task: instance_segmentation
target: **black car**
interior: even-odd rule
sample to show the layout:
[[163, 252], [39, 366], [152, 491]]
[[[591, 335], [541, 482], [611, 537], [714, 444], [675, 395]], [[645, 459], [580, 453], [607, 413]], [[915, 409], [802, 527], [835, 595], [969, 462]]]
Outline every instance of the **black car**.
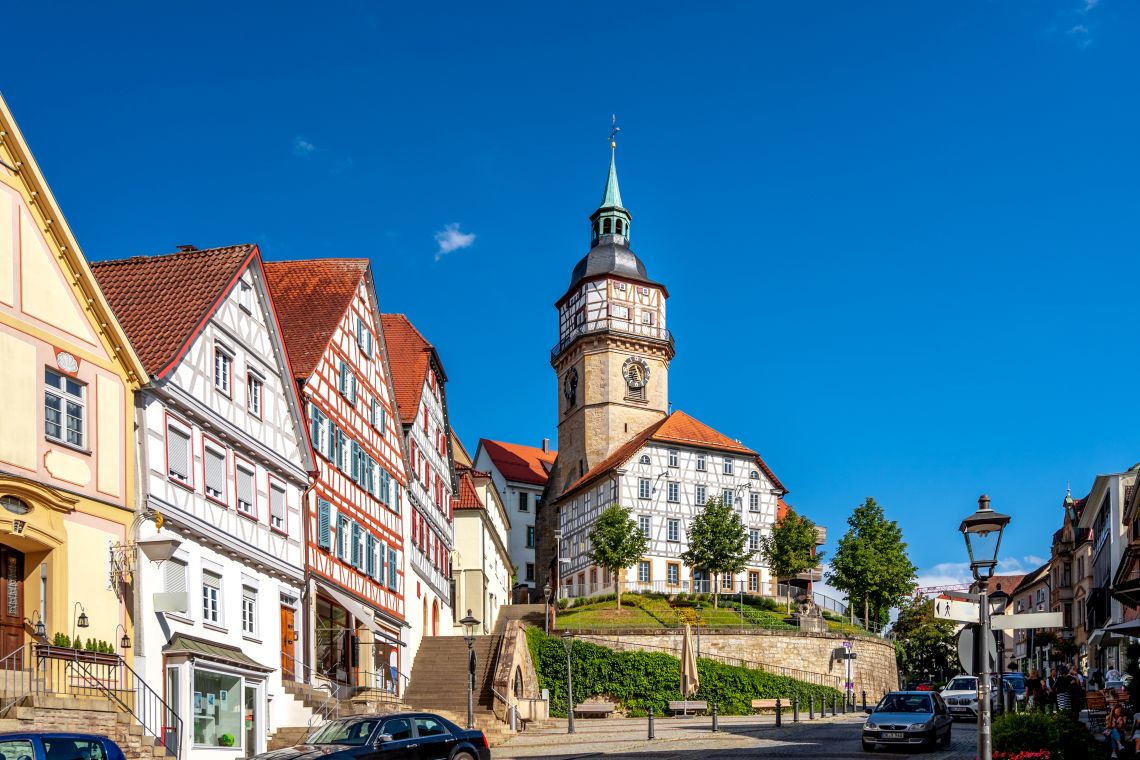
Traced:
[[314, 730], [303, 744], [258, 755], [254, 760], [308, 760], [318, 758], [324, 760], [490, 760], [491, 754], [485, 735], [480, 730], [464, 730], [441, 716], [422, 712], [400, 712], [396, 713], [358, 716], [333, 720]]

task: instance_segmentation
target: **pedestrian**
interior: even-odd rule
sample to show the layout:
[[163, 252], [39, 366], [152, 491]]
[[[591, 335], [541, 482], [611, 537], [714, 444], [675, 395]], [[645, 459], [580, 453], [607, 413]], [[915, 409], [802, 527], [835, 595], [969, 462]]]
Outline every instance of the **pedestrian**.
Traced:
[[1106, 727], [1111, 745], [1111, 758], [1118, 758], [1118, 752], [1122, 752], [1124, 748], [1123, 741], [1124, 733], [1128, 725], [1128, 721], [1122, 706], [1116, 705], [1112, 710], [1106, 720]]
[[1046, 689], [1046, 700], [1047, 704], [1056, 707], [1056, 701], [1058, 674], [1056, 666], [1050, 666], [1049, 673], [1045, 683]]
[[1046, 690], [1044, 682], [1039, 673], [1036, 669], [1031, 669], [1026, 684], [1026, 688], [1027, 708], [1035, 710], [1043, 710], [1046, 703]]
[[1072, 691], [1074, 684], [1072, 677], [1068, 673], [1067, 666], [1062, 664], [1056, 668], [1057, 677], [1054, 682], [1053, 689], [1056, 706], [1059, 712], [1070, 712], [1072, 708]]

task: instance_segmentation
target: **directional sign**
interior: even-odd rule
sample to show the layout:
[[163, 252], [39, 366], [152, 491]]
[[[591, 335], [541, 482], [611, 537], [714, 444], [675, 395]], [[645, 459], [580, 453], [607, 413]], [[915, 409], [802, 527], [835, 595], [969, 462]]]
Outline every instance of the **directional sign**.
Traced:
[[1027, 613], [1008, 615], [997, 615], [991, 616], [990, 623], [992, 630], [1007, 630], [1049, 628], [1058, 628], [1063, 627], [1062, 612], [1050, 612], [1048, 613]]
[[966, 623], [979, 623], [979, 607], [977, 603], [939, 597], [934, 600], [934, 614], [936, 618]]

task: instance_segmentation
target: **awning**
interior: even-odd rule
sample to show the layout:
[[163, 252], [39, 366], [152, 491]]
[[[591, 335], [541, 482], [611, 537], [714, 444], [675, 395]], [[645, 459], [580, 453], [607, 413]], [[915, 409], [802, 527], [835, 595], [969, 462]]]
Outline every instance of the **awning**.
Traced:
[[1107, 634], [1114, 634], [1122, 636], [1140, 636], [1140, 619], [1136, 619], [1114, 624], [1106, 627], [1102, 630]]
[[407, 645], [382, 627], [376, 619], [376, 613], [372, 608], [354, 598], [345, 592], [317, 578], [316, 583], [321, 592], [328, 595], [351, 614], [376, 635], [395, 646], [405, 646]]
[[177, 634], [161, 649], [167, 655], [182, 655], [211, 660], [222, 663], [261, 672], [270, 672], [276, 669], [276, 665], [268, 666], [259, 663], [249, 657], [238, 648], [222, 644], [210, 642], [183, 634]]
[[1140, 578], [1134, 578], [1117, 584], [1111, 588], [1111, 595], [1119, 601], [1128, 606], [1133, 607], [1140, 606]]

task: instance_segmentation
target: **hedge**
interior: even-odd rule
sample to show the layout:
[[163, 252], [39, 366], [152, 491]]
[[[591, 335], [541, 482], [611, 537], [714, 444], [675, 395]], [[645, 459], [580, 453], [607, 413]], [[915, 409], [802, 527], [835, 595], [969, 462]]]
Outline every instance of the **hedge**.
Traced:
[[[665, 715], [668, 702], [680, 700], [680, 659], [666, 653], [635, 651], [617, 651], [575, 639], [572, 648], [574, 703], [579, 704], [591, 697], [603, 697], [620, 705], [632, 716], [645, 716], [651, 706], [658, 715]], [[818, 705], [825, 699], [842, 698], [836, 690], [761, 671], [698, 659], [700, 687], [692, 699], [716, 703], [720, 714], [741, 715], [751, 713], [751, 700], [759, 698], [799, 698], [802, 705], [813, 695]], [[560, 637], [546, 635], [539, 628], [527, 628], [527, 635], [530, 652], [535, 665], [541, 687], [549, 690], [551, 716], [566, 717], [566, 653]]]
[[994, 752], [1011, 753], [1044, 750], [1049, 752], [1052, 760], [1074, 760], [1102, 756], [1105, 752], [1084, 726], [1066, 712], [1048, 714], [1038, 711], [1000, 715], [994, 722], [992, 730], [992, 743]]

